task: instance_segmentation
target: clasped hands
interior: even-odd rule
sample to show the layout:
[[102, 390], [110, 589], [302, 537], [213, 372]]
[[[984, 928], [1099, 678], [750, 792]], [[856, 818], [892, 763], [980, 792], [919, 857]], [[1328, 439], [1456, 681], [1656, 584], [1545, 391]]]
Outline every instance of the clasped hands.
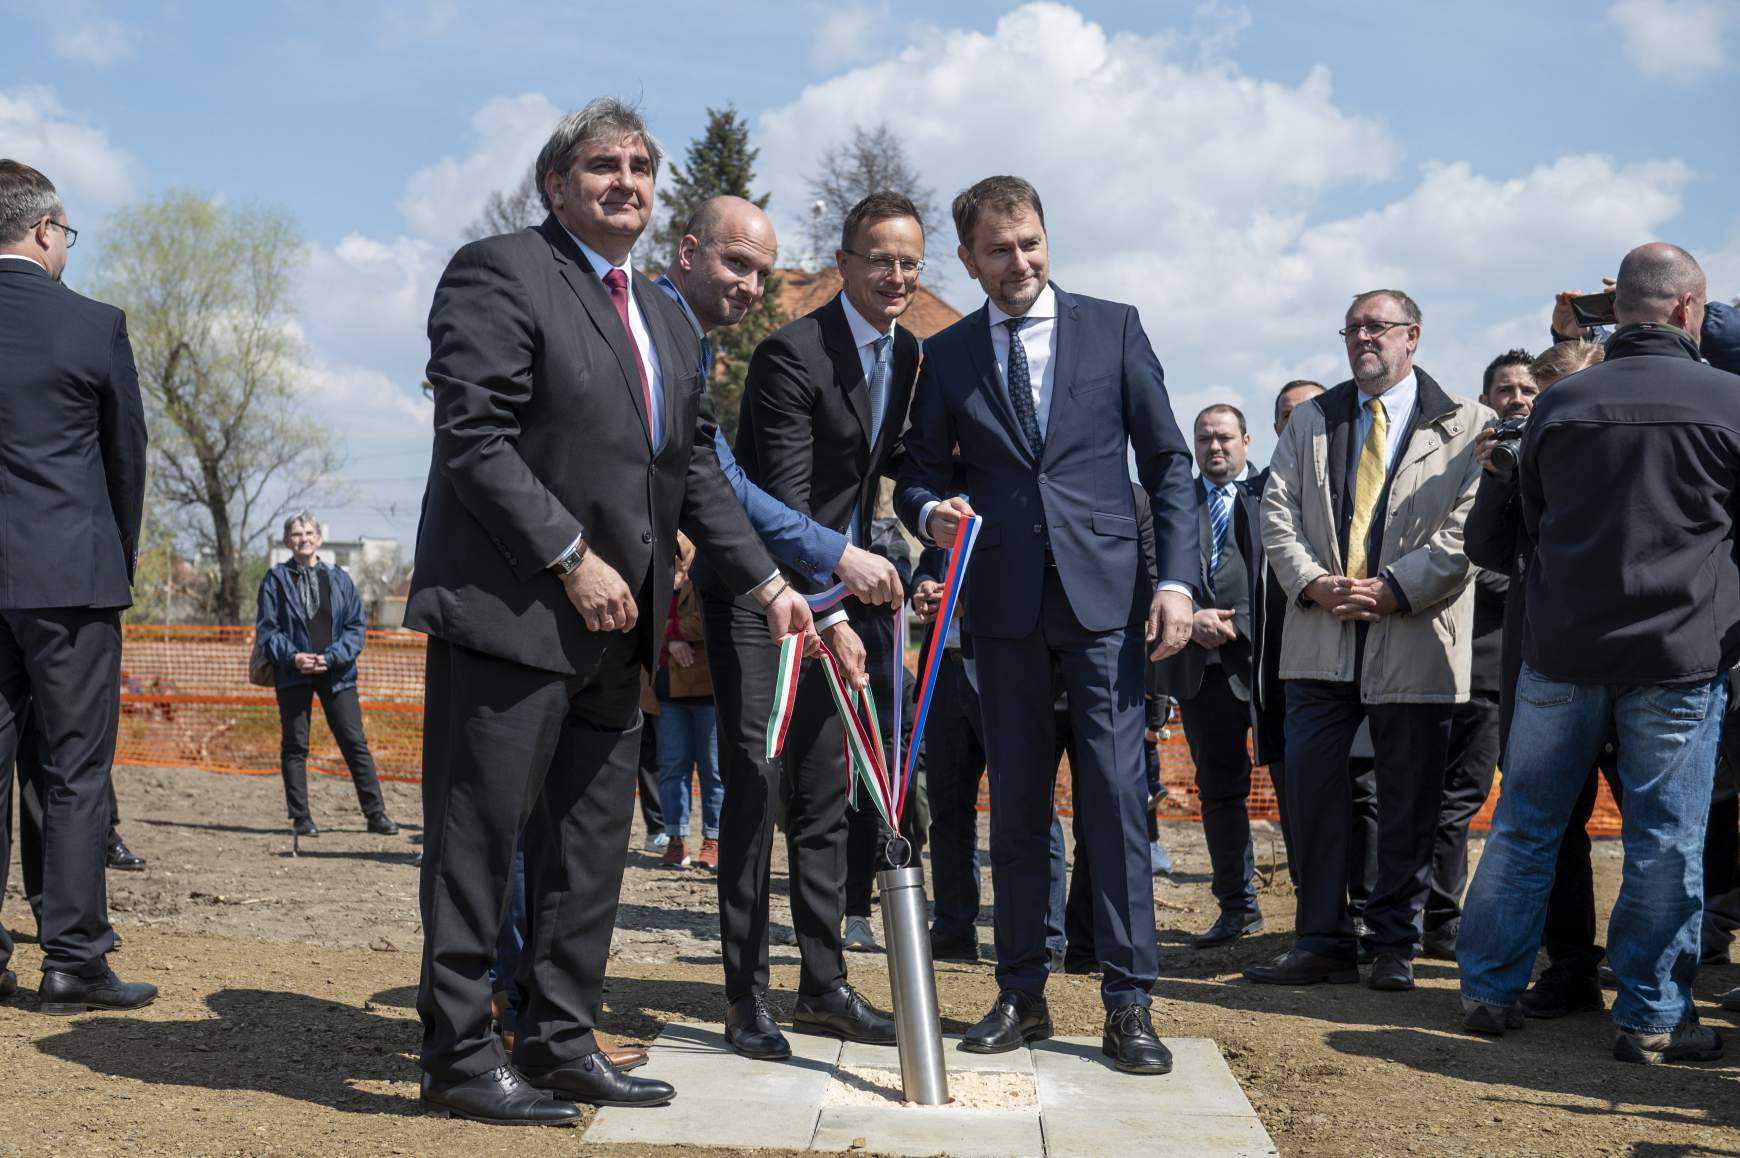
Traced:
[[329, 666], [323, 654], [299, 652], [294, 654], [293, 659], [296, 671], [302, 674], [323, 674], [329, 671]]
[[1389, 584], [1380, 577], [1357, 579], [1334, 575], [1322, 575], [1312, 581], [1304, 591], [1309, 599], [1344, 622], [1378, 622], [1383, 616], [1398, 612], [1399, 605]]

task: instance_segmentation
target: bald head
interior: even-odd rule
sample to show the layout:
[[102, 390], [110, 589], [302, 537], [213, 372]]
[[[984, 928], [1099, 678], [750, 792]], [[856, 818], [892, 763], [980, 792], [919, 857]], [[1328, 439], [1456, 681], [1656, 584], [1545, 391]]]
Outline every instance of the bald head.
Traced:
[[1705, 275], [1697, 261], [1684, 249], [1667, 243], [1658, 242], [1641, 245], [1629, 252], [1620, 264], [1615, 291], [1614, 317], [1620, 324], [1651, 323], [1672, 325], [1688, 331], [1696, 342], [1700, 332], [1707, 290]]
[[748, 200], [733, 196], [717, 196], [702, 203], [691, 216], [667, 273], [706, 331], [737, 324], [762, 295], [777, 254], [777, 238], [771, 222], [761, 209]]

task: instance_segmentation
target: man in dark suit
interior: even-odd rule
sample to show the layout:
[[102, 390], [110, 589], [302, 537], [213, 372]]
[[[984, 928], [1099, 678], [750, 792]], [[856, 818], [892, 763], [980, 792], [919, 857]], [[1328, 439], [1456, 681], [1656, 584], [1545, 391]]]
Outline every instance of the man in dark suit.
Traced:
[[1254, 884], [1254, 855], [1247, 804], [1253, 768], [1248, 743], [1253, 723], [1255, 608], [1254, 590], [1265, 566], [1257, 522], [1260, 493], [1241, 480], [1247, 465], [1250, 437], [1244, 416], [1236, 407], [1218, 403], [1201, 411], [1194, 424], [1194, 447], [1200, 475], [1196, 489], [1200, 548], [1198, 586], [1206, 595], [1193, 620], [1191, 643], [1156, 672], [1155, 688], [1177, 700], [1193, 762], [1212, 871], [1212, 891], [1221, 909], [1215, 924], [1193, 940], [1197, 948], [1215, 947], [1264, 928]]
[[[714, 418], [698, 372], [698, 345], [677, 305], [628, 265], [631, 248], [649, 220], [659, 152], [637, 111], [603, 98], [564, 118], [538, 156], [535, 176], [550, 215], [539, 227], [466, 245], [450, 260], [431, 305], [429, 379], [435, 390], [435, 438], [406, 625], [431, 634], [426, 682], [424, 773], [425, 846], [420, 902], [426, 940], [417, 1006], [423, 1023], [423, 1101], [449, 1113], [497, 1123], [562, 1124], [577, 1120], [575, 1101], [636, 1106], [669, 1101], [671, 1087], [620, 1074], [596, 1047], [596, 1025], [630, 826], [640, 727], [638, 668], [650, 663], [670, 593], [678, 527], [700, 545], [733, 592], [753, 594], [774, 637], [809, 629], [809, 610], [774, 570], [719, 469], [712, 447]], [[506, 906], [516, 839], [524, 832], [528, 935], [518, 983], [524, 998], [511, 1066], [489, 1026], [489, 967]]]
[[[775, 1061], [791, 1054], [767, 1002], [767, 930], [774, 801], [785, 799], [794, 924], [803, 964], [793, 1025], [858, 1041], [894, 1044], [894, 1026], [847, 984], [841, 930], [849, 852], [841, 729], [819, 664], [804, 671], [782, 756], [774, 762], [763, 758], [777, 659], [740, 602], [733, 601], [709, 568], [699, 571], [721, 737], [720, 756], [726, 785], [718, 876], [728, 1044], [743, 1056]], [[923, 263], [924, 231], [916, 211], [902, 195], [881, 193], [862, 200], [846, 217], [837, 263], [843, 282], [842, 294], [766, 338], [752, 356], [742, 401], [736, 455], [746, 475], [777, 500], [869, 548], [879, 481], [897, 454], [918, 363], [918, 340], [894, 323], [911, 303]], [[891, 726], [891, 666], [895, 657], [891, 614], [850, 600], [818, 619], [817, 628], [850, 670], [869, 673], [884, 731]], [[787, 570], [792, 582], [807, 591], [820, 589], [810, 576]]]
[[[0, 160], [0, 699], [0, 767], [11, 771], [28, 705], [45, 750], [44, 777], [41, 1009], [53, 1013], [136, 1008], [155, 999], [155, 986], [119, 981], [105, 961], [114, 941], [106, 905], [105, 842], [112, 816], [109, 791], [119, 709], [121, 610], [129, 606], [143, 507], [147, 429], [123, 313], [69, 291], [59, 280], [76, 233], [50, 180], [17, 161]], [[11, 970], [0, 971], [0, 996], [17, 987]], [[0, 932], [0, 951], [9, 959], [11, 944]]]
[[[985, 520], [967, 577], [965, 630], [980, 698], [991, 783], [993, 875], [999, 994], [989, 1014], [967, 1034], [963, 1048], [995, 1053], [1050, 1034], [1051, 1022], [1043, 994], [1048, 960], [1045, 938], [1055, 764], [1052, 670], [1061, 669], [1080, 761], [1072, 764], [1074, 802], [1094, 838], [1089, 849], [1102, 994], [1108, 1012], [1102, 1047], [1128, 1073], [1167, 1073], [1172, 1059], [1154, 1032], [1148, 1005], [1157, 965], [1143, 745], [1146, 635], [1157, 659], [1176, 653], [1189, 639], [1198, 536], [1188, 449], [1175, 423], [1159, 365], [1133, 307], [1068, 294], [1047, 281], [1047, 241], [1039, 195], [1018, 177], [991, 177], [962, 192], [953, 203], [960, 258], [989, 296], [986, 305], [928, 341], [897, 493], [897, 510], [910, 529], [936, 546], [952, 545], [962, 519], [976, 510]], [[1126, 457], [1133, 446], [1138, 476], [1150, 495], [1157, 543], [1157, 585], [1145, 577]], [[957, 442], [971, 498], [944, 498]]]

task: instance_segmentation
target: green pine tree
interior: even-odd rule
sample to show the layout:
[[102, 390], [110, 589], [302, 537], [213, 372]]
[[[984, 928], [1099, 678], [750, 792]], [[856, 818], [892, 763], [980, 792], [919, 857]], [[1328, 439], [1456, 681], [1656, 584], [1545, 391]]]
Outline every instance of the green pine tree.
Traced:
[[[666, 209], [664, 222], [654, 229], [651, 270], [668, 265], [690, 219], [701, 203], [715, 196], [734, 195], [766, 208], [769, 194], [754, 195], [752, 188], [757, 149], [750, 147], [748, 125], [730, 104], [723, 109], [707, 109], [708, 119], [703, 134], [689, 143], [682, 167], [672, 161], [660, 197]], [[715, 358], [712, 383], [715, 408], [728, 440], [735, 440], [740, 399], [750, 358], [758, 343], [786, 320], [778, 304], [781, 286], [777, 276], [768, 277], [763, 296], [737, 326], [713, 331], [710, 339]]]

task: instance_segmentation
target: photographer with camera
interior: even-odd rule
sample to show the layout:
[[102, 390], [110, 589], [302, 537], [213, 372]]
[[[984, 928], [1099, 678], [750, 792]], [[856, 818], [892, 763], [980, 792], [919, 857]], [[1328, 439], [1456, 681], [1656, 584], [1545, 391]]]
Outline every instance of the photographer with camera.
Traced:
[[1535, 550], [1525, 574], [1527, 615], [1515, 708], [1506, 742], [1506, 778], [1490, 837], [1470, 891], [1457, 949], [1466, 1028], [1496, 1036], [1523, 1023], [1522, 996], [1539, 944], [1556, 853], [1590, 768], [1610, 728], [1618, 735], [1618, 774], [1625, 791], [1624, 877], [1610, 924], [1610, 957], [1617, 983], [1615, 1058], [1629, 1062], [1708, 1061], [1722, 1057], [1721, 1036], [1696, 1021], [1690, 984], [1697, 971], [1704, 884], [1701, 854], [1729, 674], [1740, 655], [1740, 573], [1735, 564], [1735, 515], [1740, 499], [1740, 393], [1729, 376], [1702, 363], [1697, 355], [1707, 284], [1696, 259], [1678, 247], [1654, 242], [1631, 251], [1620, 266], [1615, 303], [1616, 330], [1603, 361], [1538, 400], [1524, 436], [1517, 475], [1523, 531]]

